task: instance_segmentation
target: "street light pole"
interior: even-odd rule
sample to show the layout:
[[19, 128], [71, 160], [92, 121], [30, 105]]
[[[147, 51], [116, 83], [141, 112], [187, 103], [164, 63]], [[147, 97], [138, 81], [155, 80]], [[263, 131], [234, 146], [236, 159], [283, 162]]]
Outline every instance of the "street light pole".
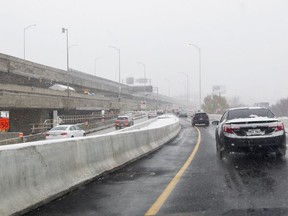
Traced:
[[120, 63], [120, 49], [114, 46], [109, 46], [109, 47], [114, 49], [118, 51], [119, 57], [119, 80], [118, 81], [119, 85], [118, 100], [120, 103], [120, 99], [121, 85], [121, 78]]
[[96, 71], [96, 67], [97, 61], [101, 59], [103, 57], [97, 57], [99, 58], [95, 58], [94, 61], [94, 67], [95, 77], [97, 75]]
[[26, 30], [34, 26], [36, 26], [36, 24], [31, 24], [33, 25], [29, 25], [24, 28], [24, 61], [26, 58], [25, 54], [27, 53], [25, 53], [26, 49]]
[[67, 96], [70, 97], [69, 77], [68, 78], [69, 64], [69, 42], [68, 33], [68, 29], [66, 28], [62, 28], [62, 33], [66, 33], [66, 43], [67, 59], [67, 70], [66, 74], [67, 84]]
[[156, 108], [158, 111], [159, 107], [159, 98], [158, 87], [152, 87], [154, 88], [152, 89], [157, 91], [157, 97], [156, 100], [157, 98], [156, 103]]
[[189, 44], [189, 46], [192, 46], [198, 50], [199, 54], [199, 106], [201, 110], [202, 95], [201, 97], [201, 94], [202, 89], [201, 86], [201, 48], [198, 46], [194, 44]]
[[143, 66], [144, 70], [144, 93], [146, 96], [146, 86], [147, 82], [146, 77], [146, 65], [144, 63], [140, 62], [135, 62]]
[[187, 88], [187, 109], [189, 105], [189, 95], [188, 84], [189, 86], [188, 81], [188, 74], [183, 72], [177, 72], [186, 76], [186, 80], [187, 84], [186, 82]]

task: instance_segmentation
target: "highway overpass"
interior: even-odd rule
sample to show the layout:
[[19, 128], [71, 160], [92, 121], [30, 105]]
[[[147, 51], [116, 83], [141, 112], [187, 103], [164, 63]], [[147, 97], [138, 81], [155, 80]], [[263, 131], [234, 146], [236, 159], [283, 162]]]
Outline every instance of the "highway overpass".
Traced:
[[[26, 134], [31, 132], [29, 125], [42, 122], [46, 119], [53, 119], [56, 110], [57, 115], [82, 115], [100, 112], [102, 110], [114, 111], [115, 114], [129, 110], [139, 110], [141, 107], [141, 101], [146, 101], [147, 109], [163, 109], [170, 108], [177, 104], [182, 103], [175, 99], [152, 92], [148, 94], [134, 92], [131, 86], [123, 84], [85, 73], [73, 70], [66, 71], [28, 61], [0, 53], [0, 110], [10, 111], [10, 131], [20, 131]], [[67, 92], [63, 91], [56, 91], [49, 88], [56, 84], [68, 86], [76, 90]], [[91, 94], [84, 94], [85, 91]]]

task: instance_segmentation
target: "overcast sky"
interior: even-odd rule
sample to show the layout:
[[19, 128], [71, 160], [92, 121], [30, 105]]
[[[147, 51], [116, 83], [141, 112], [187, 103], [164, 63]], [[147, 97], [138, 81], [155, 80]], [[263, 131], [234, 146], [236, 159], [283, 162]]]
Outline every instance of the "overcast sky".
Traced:
[[121, 50], [121, 81], [130, 76], [140, 78], [144, 76], [144, 66], [135, 62], [143, 62], [146, 66], [146, 77], [151, 79], [152, 85], [159, 88], [159, 93], [173, 96], [186, 94], [186, 73], [189, 81], [189, 92], [197, 102], [199, 93], [199, 53], [196, 48], [188, 45], [192, 43], [201, 48], [202, 66], [202, 99], [212, 92], [213, 85], [220, 85], [226, 87], [226, 97], [239, 97], [241, 102], [251, 104], [255, 102], [267, 101], [273, 103], [288, 96], [288, 0], [283, 0], [61, 0], [9, 0], [1, 2], [0, 21], [1, 25], [0, 44], [0, 52], [20, 58], [24, 58], [24, 28], [33, 24], [37, 25], [26, 29], [26, 60], [66, 70], [66, 35], [60, 32], [63, 26], [69, 30], [70, 64], [71, 68], [112, 80], [118, 82], [118, 51], [108, 47], [113, 45]]

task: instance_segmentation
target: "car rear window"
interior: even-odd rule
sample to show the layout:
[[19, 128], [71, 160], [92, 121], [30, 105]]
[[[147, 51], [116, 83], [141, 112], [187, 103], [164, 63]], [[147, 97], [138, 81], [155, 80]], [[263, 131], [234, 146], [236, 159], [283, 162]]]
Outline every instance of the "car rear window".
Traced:
[[262, 117], [268, 117], [273, 118], [275, 117], [273, 113], [268, 109], [260, 108], [262, 109], [244, 109], [234, 110], [230, 110], [228, 114], [227, 119], [228, 120], [239, 118], [245, 118]]
[[62, 130], [66, 130], [67, 128], [67, 126], [58, 126], [60, 127], [55, 127], [51, 129], [51, 131]]
[[207, 113], [197, 113], [196, 112], [195, 117], [200, 118], [208, 118], [208, 117]]
[[125, 117], [119, 117], [116, 119], [121, 120], [127, 120], [129, 118]]

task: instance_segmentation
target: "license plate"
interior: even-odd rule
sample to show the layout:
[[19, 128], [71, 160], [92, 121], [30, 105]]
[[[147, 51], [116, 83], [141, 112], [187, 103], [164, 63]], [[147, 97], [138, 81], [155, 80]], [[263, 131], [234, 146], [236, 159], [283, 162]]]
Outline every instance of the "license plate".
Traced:
[[248, 129], [247, 133], [246, 131], [247, 136], [260, 135], [264, 135], [264, 132], [261, 131], [261, 129]]

